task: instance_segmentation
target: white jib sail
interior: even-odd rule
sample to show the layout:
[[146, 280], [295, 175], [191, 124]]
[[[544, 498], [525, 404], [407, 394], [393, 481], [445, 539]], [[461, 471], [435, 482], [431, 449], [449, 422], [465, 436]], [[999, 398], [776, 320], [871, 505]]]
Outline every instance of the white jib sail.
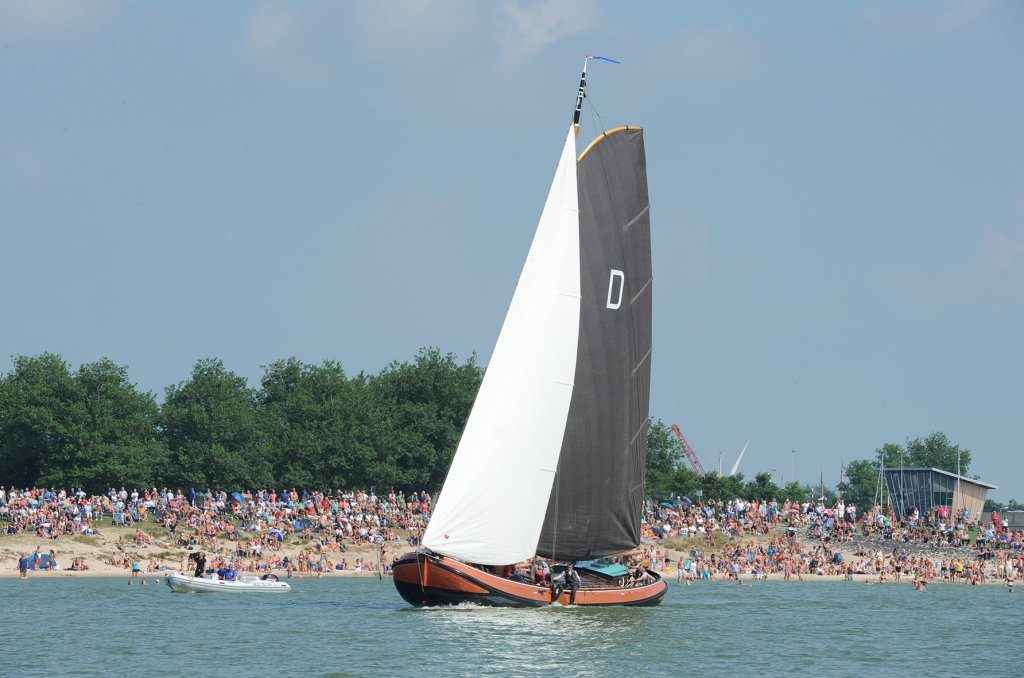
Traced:
[[480, 388], [422, 544], [433, 551], [475, 564], [501, 565], [519, 562], [535, 554], [556, 469], [571, 400], [576, 363], [580, 307], [579, 213], [574, 130], [570, 127], [537, 230]]

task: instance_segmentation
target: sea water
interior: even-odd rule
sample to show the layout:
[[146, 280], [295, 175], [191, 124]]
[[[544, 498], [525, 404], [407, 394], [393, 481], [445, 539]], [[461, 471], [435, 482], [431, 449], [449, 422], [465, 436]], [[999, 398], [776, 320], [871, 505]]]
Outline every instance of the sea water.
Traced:
[[286, 594], [175, 594], [162, 584], [127, 586], [127, 579], [35, 576], [28, 580], [0, 579], [0, 675], [270, 675], [640, 675], [699, 674], [703, 676], [780, 674], [829, 676], [902, 675], [1020, 675], [1020, 649], [1024, 631], [1024, 586], [1011, 594], [1002, 586], [931, 586], [923, 593], [909, 586], [817, 581], [737, 584], [711, 582], [685, 587], [672, 582], [663, 604], [655, 608], [582, 608], [500, 609], [469, 606], [440, 609], [412, 609], [400, 599], [389, 579], [348, 578], [292, 580], [293, 591]]

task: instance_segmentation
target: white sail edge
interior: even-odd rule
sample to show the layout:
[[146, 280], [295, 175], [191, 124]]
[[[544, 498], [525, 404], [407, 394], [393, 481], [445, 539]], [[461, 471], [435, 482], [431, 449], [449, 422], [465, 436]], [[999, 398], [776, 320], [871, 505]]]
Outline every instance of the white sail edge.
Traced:
[[422, 543], [433, 551], [474, 564], [501, 565], [519, 562], [535, 554], [555, 474], [569, 410], [575, 373], [580, 317], [580, 255], [575, 133], [570, 125], [553, 180], [529, 252], [476, 399]]

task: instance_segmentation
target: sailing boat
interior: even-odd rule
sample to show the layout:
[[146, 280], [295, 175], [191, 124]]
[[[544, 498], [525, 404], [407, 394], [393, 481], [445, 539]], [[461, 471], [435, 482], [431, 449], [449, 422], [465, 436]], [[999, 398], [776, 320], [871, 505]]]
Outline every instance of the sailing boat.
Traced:
[[[573, 117], [534, 238], [476, 399], [419, 550], [402, 556], [393, 566], [393, 579], [400, 596], [416, 607], [468, 602], [494, 606], [530, 607], [569, 602], [568, 591], [555, 599], [556, 590], [506, 573], [536, 555], [561, 563], [593, 560], [635, 549], [640, 543], [646, 449], [652, 336], [652, 288], [650, 230], [643, 128], [624, 126], [603, 132], [577, 157], [576, 140], [587, 81], [586, 57]], [[666, 583], [650, 570], [635, 582], [599, 562], [578, 568], [582, 583], [574, 599], [577, 605], [657, 605], [665, 595]]]

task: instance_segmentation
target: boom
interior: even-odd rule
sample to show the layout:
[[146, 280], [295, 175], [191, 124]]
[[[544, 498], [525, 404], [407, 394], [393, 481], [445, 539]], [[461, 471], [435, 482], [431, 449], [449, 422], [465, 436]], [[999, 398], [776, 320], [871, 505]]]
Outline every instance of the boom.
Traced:
[[671, 429], [676, 436], [688, 460], [696, 473], [702, 477], [706, 475], [706, 472], [692, 447], [685, 438], [676, 424], [672, 424]]

